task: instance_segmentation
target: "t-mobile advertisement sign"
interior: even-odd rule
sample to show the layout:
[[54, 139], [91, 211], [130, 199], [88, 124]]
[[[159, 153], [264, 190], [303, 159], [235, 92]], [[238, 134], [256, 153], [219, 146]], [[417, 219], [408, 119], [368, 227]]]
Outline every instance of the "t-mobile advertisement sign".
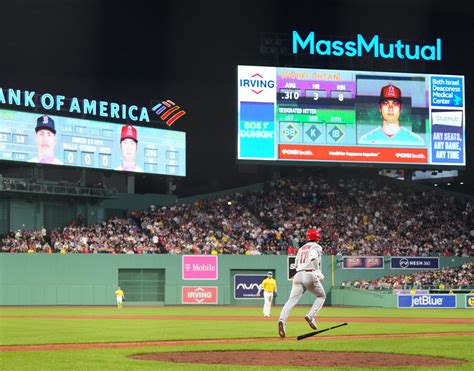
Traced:
[[217, 294], [218, 288], [214, 286], [210, 287], [206, 286], [193, 287], [187, 286], [182, 286], [182, 304], [217, 304], [218, 296]]
[[182, 260], [182, 280], [218, 280], [218, 260], [217, 256], [186, 255], [183, 255]]

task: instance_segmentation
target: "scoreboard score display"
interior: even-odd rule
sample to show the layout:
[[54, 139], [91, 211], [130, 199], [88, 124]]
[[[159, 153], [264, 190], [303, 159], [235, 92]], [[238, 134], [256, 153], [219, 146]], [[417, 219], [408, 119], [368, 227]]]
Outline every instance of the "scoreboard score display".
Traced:
[[111, 170], [138, 172], [179, 176], [185, 176], [186, 152], [185, 132], [175, 131], [129, 125], [125, 125], [35, 113], [23, 112], [0, 109], [0, 160], [4, 160], [43, 163]]
[[367, 164], [401, 164], [419, 167], [442, 166], [460, 168], [466, 166], [465, 151], [464, 76], [357, 71], [328, 70], [248, 66], [238, 66], [238, 160], [290, 162], [360, 163]]

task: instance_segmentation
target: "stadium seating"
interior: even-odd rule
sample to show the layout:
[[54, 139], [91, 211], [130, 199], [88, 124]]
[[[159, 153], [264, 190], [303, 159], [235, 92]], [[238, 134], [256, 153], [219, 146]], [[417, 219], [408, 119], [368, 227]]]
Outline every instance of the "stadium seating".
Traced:
[[86, 226], [76, 223], [55, 231], [12, 231], [2, 239], [1, 252], [86, 253], [110, 253], [139, 254], [158, 253], [183, 254], [286, 254], [288, 250], [295, 250], [303, 243], [306, 230], [310, 227], [317, 227], [322, 233], [321, 243], [327, 255], [432, 256], [473, 256], [472, 244], [474, 236], [472, 207], [451, 196], [447, 196], [435, 191], [418, 191], [380, 179], [342, 178], [329, 180], [324, 178], [307, 177], [302, 179], [283, 179], [267, 183], [261, 192], [238, 193], [225, 197], [172, 206], [152, 207], [147, 210], [131, 212], [122, 217], [115, 217], [96, 225]]

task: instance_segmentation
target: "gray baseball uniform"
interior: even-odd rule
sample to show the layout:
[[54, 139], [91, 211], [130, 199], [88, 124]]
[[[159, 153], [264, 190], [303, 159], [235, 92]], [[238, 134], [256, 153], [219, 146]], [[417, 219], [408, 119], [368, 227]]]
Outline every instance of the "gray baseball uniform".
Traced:
[[296, 273], [294, 277], [291, 292], [288, 300], [282, 309], [280, 319], [285, 324], [292, 308], [296, 305], [307, 290], [314, 294], [316, 298], [308, 314], [308, 316], [312, 319], [316, 316], [324, 304], [326, 297], [325, 291], [321, 282], [324, 278], [321, 271], [322, 249], [320, 245], [314, 242], [308, 242], [298, 250], [296, 258]]

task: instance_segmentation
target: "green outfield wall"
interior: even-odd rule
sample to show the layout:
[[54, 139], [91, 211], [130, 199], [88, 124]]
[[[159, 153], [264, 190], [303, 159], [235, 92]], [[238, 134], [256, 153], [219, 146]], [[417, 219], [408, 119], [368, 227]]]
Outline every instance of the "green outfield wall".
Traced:
[[[369, 307], [392, 308], [397, 308], [398, 304], [398, 296], [392, 293], [357, 289], [353, 288], [346, 288], [334, 287], [331, 291], [331, 304], [338, 306], [350, 306]], [[474, 308], [474, 295], [463, 293], [453, 293], [456, 297], [456, 308]], [[471, 298], [467, 303], [466, 296], [471, 297]]]
[[[224, 305], [260, 305], [262, 300], [254, 299], [240, 299], [234, 297], [234, 276], [262, 274], [273, 271], [278, 284], [279, 295], [275, 300], [275, 304], [284, 304], [291, 290], [291, 280], [289, 280], [289, 257], [270, 255], [255, 256], [235, 255], [217, 255], [217, 279], [183, 279], [184, 268], [183, 256], [171, 255], [51, 254], [0, 254], [0, 305], [114, 305], [114, 290], [120, 284], [129, 296], [129, 305], [157, 304], [172, 305], [183, 304], [183, 287], [196, 292], [187, 295], [195, 296], [197, 301], [190, 302], [197, 305], [202, 291], [211, 290], [215, 296], [215, 304]], [[324, 256], [323, 261], [324, 286], [328, 295], [327, 304], [348, 305], [359, 305], [392, 307], [395, 299], [370, 291], [366, 295], [356, 292], [332, 289], [340, 286], [343, 281], [358, 279], [372, 279], [382, 276], [409, 272], [402, 270], [390, 269], [390, 264], [386, 263], [383, 269], [343, 269], [338, 257]], [[458, 267], [467, 259], [459, 258], [440, 258], [440, 265]], [[305, 294], [300, 304], [310, 304], [313, 299], [311, 294]]]
[[392, 308], [397, 307], [397, 296], [393, 294], [373, 291], [350, 288], [340, 288], [334, 287], [331, 292], [331, 297], [334, 305], [349, 306], [358, 306], [379, 307]]

